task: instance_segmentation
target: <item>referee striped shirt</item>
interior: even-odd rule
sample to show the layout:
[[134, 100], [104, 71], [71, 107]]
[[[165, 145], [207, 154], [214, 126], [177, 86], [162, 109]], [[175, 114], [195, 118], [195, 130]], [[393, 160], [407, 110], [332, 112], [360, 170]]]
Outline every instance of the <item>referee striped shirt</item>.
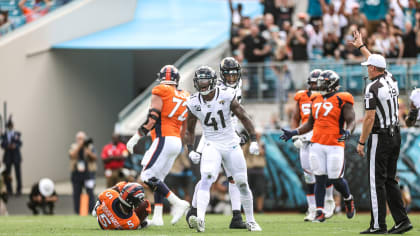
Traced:
[[399, 122], [398, 117], [398, 98], [399, 94], [398, 83], [391, 73], [385, 70], [385, 73], [376, 77], [366, 86], [365, 91], [365, 97], [364, 101], [366, 110], [376, 110], [375, 121], [372, 129], [387, 128], [392, 125], [398, 125]]

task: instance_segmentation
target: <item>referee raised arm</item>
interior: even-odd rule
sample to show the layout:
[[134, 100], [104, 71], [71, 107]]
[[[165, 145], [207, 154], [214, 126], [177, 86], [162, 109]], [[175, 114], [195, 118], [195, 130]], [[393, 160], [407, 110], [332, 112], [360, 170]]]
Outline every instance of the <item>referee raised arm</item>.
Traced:
[[[403, 233], [412, 229], [411, 223], [404, 208], [399, 186], [396, 177], [397, 162], [401, 144], [401, 139], [398, 116], [398, 95], [399, 97], [398, 83], [389, 72], [385, 70], [386, 66], [386, 62], [384, 57], [378, 54], [371, 54], [364, 44], [360, 32], [353, 32], [354, 40], [352, 43], [368, 60], [361, 65], [367, 66], [370, 83], [366, 86], [364, 102], [365, 110], [362, 132], [358, 142], [357, 151], [360, 156], [364, 157], [364, 146], [367, 145], [367, 157], [369, 165], [369, 174], [371, 217], [370, 227], [360, 234], [368, 234]], [[386, 217], [386, 203], [388, 203], [395, 224], [388, 232], [385, 219]]]

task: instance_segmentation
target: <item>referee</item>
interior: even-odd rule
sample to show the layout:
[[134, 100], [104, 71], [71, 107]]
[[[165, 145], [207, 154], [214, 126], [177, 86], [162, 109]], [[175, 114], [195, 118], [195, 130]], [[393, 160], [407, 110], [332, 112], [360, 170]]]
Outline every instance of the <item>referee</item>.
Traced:
[[[353, 46], [357, 47], [368, 60], [362, 63], [363, 66], [367, 66], [370, 82], [365, 89], [365, 115], [363, 121], [362, 132], [358, 142], [357, 151], [359, 155], [363, 157], [365, 144], [367, 145], [367, 157], [369, 164], [369, 173], [371, 216], [370, 227], [360, 234], [400, 234], [413, 229], [404, 207], [399, 187], [396, 177], [397, 162], [401, 144], [401, 139], [398, 116], [398, 94], [399, 96], [398, 84], [391, 74], [385, 70], [386, 66], [386, 62], [383, 56], [376, 54], [371, 54], [364, 44], [360, 32], [353, 32], [354, 37]], [[395, 224], [388, 232], [385, 219], [387, 210], [386, 205], [387, 202], [395, 223]]]

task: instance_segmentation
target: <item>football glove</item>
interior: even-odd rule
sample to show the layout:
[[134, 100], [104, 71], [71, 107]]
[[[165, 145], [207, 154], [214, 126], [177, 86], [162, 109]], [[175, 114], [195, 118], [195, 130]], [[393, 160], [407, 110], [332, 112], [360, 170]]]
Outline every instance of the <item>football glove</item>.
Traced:
[[417, 88], [413, 90], [410, 96], [410, 99], [411, 101], [418, 110], [420, 107], [420, 88]]
[[286, 142], [294, 136], [298, 135], [298, 131], [296, 129], [294, 130], [287, 130], [282, 128], [283, 133], [284, 131], [283, 135], [280, 136], [280, 139], [284, 140]]
[[201, 158], [201, 154], [195, 151], [191, 151], [189, 154], [189, 157], [193, 163], [193, 164], [197, 164], [199, 163]]
[[294, 146], [299, 149], [303, 147], [303, 142], [300, 136], [293, 136], [292, 139]]
[[259, 146], [257, 142], [255, 141], [254, 141], [250, 143], [249, 149], [249, 153], [253, 155], [259, 155]]
[[349, 130], [345, 130], [339, 133], [343, 134], [342, 135], [338, 140], [338, 142], [344, 142], [351, 134]]
[[135, 134], [131, 137], [127, 143], [127, 150], [132, 154], [134, 154], [134, 147], [138, 142], [140, 140], [141, 136], [136, 132], [136, 134]]

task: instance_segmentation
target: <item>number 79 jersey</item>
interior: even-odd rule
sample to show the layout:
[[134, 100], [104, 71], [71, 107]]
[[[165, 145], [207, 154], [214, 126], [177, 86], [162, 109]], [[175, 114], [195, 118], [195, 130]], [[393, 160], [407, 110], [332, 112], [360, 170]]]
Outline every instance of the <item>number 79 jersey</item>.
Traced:
[[354, 98], [350, 93], [346, 92], [338, 92], [333, 94], [325, 95], [316, 94], [311, 96], [312, 104], [311, 110], [314, 121], [313, 130], [313, 134], [311, 142], [325, 145], [340, 146], [344, 147], [346, 143], [337, 141], [343, 135], [339, 132], [343, 129], [344, 123], [344, 118], [342, 112], [343, 105], [349, 102], [352, 106], [354, 103]]
[[197, 117], [200, 121], [206, 140], [214, 143], [220, 146], [226, 147], [238, 145], [240, 140], [234, 129], [232, 122], [232, 113], [230, 107], [231, 103], [235, 98], [235, 90], [231, 88], [221, 88], [217, 87], [215, 93], [214, 98], [210, 101], [205, 101], [199, 93], [192, 94], [187, 101], [187, 106], [191, 113]]

